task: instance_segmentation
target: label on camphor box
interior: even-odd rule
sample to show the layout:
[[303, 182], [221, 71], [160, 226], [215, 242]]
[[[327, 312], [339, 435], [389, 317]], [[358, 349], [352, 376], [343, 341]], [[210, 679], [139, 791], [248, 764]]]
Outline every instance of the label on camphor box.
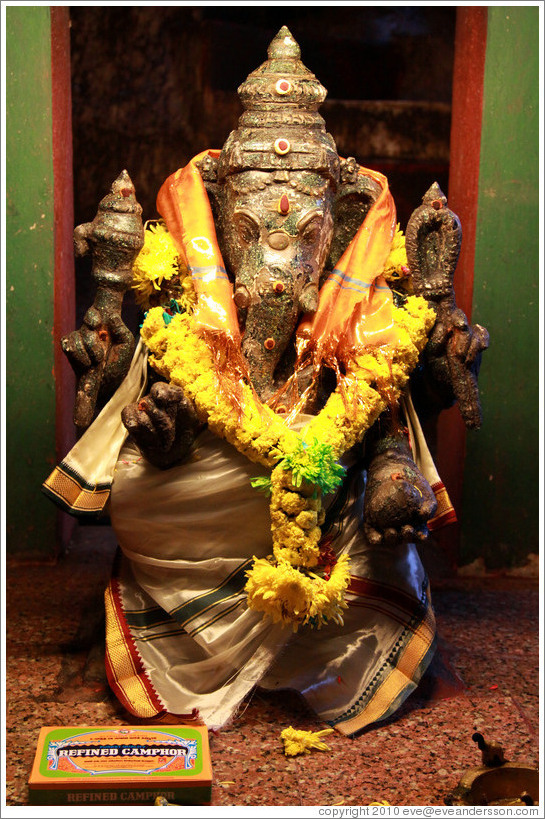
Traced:
[[29, 782], [30, 800], [32, 804], [152, 804], [158, 796], [164, 796], [169, 801], [182, 804], [209, 804], [211, 791], [211, 770], [207, 730], [202, 726], [175, 726], [45, 727], [41, 730], [33, 768]]

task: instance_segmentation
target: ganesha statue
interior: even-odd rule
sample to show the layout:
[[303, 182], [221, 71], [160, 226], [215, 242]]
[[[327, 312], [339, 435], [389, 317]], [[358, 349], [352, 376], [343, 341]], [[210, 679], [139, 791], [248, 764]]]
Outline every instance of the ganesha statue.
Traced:
[[[100, 204], [95, 220], [76, 229], [76, 252], [91, 252], [98, 293], [80, 328], [62, 341], [78, 376], [75, 421], [83, 434], [44, 484], [45, 492], [73, 514], [108, 514], [120, 546], [106, 594], [106, 671], [113, 691], [132, 717], [167, 722], [200, 720], [214, 730], [228, 723], [252, 688], [298, 690], [320, 719], [347, 736], [390, 715], [417, 685], [435, 650], [435, 626], [428, 581], [416, 547], [429, 531], [453, 519], [454, 512], [427, 447], [412, 398], [417, 389], [438, 409], [457, 402], [469, 428], [481, 424], [476, 372], [489, 339], [484, 327], [470, 326], [455, 300], [452, 283], [461, 241], [460, 223], [434, 182], [402, 233], [385, 176], [339, 156], [318, 109], [327, 92], [301, 61], [298, 44], [284, 26], [270, 45], [267, 60], [238, 88], [244, 111], [221, 150], [206, 150], [168, 178], [157, 193], [158, 218], [143, 225], [132, 181], [124, 170]], [[120, 317], [123, 295], [131, 286], [144, 312], [137, 344]]]

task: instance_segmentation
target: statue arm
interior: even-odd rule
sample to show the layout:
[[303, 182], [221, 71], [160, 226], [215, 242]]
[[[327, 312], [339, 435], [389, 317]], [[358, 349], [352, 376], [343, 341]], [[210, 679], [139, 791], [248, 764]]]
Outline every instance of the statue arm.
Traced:
[[410, 217], [406, 232], [406, 247], [414, 293], [424, 297], [435, 311], [437, 318], [424, 353], [424, 369], [427, 392], [439, 396], [444, 408], [457, 401], [463, 420], [468, 428], [479, 428], [482, 420], [477, 379], [482, 353], [489, 345], [489, 332], [481, 325], [470, 325], [464, 313], [456, 304], [453, 281], [461, 245], [462, 231], [458, 218], [447, 206], [447, 200], [435, 182], [423, 198], [423, 203]]
[[80, 225], [74, 230], [74, 244], [76, 255], [92, 254], [92, 275], [97, 287], [93, 305], [87, 310], [81, 328], [62, 338], [61, 345], [77, 376], [77, 388], [74, 412], [74, 424], [84, 431], [92, 422], [99, 397], [107, 397], [112, 394], [128, 372], [135, 347], [134, 337], [123, 321], [121, 311], [124, 294], [130, 286], [132, 265], [143, 244], [143, 230], [140, 205], [136, 202], [134, 187], [127, 172], [123, 171], [112, 185], [111, 192], [101, 201], [94, 221]]

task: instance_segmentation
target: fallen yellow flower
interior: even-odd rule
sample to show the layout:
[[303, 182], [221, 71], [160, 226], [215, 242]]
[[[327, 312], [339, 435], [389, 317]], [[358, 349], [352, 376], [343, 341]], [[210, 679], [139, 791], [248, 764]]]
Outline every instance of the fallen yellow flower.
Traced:
[[321, 737], [333, 732], [332, 728], [322, 730], [317, 732], [313, 732], [302, 730], [296, 730], [292, 726], [282, 731], [280, 736], [284, 743], [284, 754], [287, 756], [293, 756], [303, 754], [310, 754], [311, 750], [329, 750], [329, 748], [321, 739]]

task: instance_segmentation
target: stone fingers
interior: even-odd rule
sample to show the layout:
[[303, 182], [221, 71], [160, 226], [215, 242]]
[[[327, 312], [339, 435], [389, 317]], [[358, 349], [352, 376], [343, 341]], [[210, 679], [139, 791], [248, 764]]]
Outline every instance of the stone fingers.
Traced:
[[74, 370], [85, 370], [91, 367], [91, 360], [83, 340], [79, 331], [73, 331], [61, 339], [61, 344], [63, 351], [67, 356]]
[[158, 406], [150, 393], [147, 397], [141, 400], [137, 406], [135, 414], [139, 427], [142, 431], [142, 443], [146, 442], [148, 446], [152, 446], [164, 452], [170, 449], [174, 441], [175, 433], [175, 424], [172, 415], [167, 408]]
[[84, 322], [80, 329], [72, 332], [61, 339], [61, 344], [63, 351], [67, 356], [74, 370], [80, 372], [85, 371], [102, 362], [104, 358], [104, 347], [97, 331]]
[[152, 464], [163, 469], [170, 466], [186, 457], [192, 446], [200, 426], [193, 406], [185, 397], [182, 389], [175, 385], [162, 382], [157, 382], [151, 388], [149, 394], [136, 403], [125, 407], [122, 413], [122, 421], [144, 457]]
[[61, 345], [72, 366], [76, 371], [83, 372], [103, 362], [109, 336], [103, 337], [101, 331], [103, 320], [99, 311], [94, 307], [90, 307], [85, 313], [82, 326], [61, 339]]
[[133, 404], [129, 405], [123, 409], [121, 415], [122, 421], [138, 448], [147, 460], [153, 463], [154, 458], [154, 454], [162, 448], [157, 430], [147, 410], [143, 408], [142, 401], [137, 404]]
[[487, 330], [480, 325], [473, 325], [471, 340], [466, 353], [465, 361], [466, 365], [470, 366], [474, 364], [480, 354], [489, 347], [489, 334]]
[[376, 548], [394, 548], [403, 543], [408, 543], [421, 542], [425, 541], [429, 534], [427, 527], [425, 525], [417, 526], [406, 524], [399, 528], [392, 527], [388, 527], [382, 530], [376, 529], [368, 523], [364, 523], [363, 529], [365, 537], [370, 545]]

